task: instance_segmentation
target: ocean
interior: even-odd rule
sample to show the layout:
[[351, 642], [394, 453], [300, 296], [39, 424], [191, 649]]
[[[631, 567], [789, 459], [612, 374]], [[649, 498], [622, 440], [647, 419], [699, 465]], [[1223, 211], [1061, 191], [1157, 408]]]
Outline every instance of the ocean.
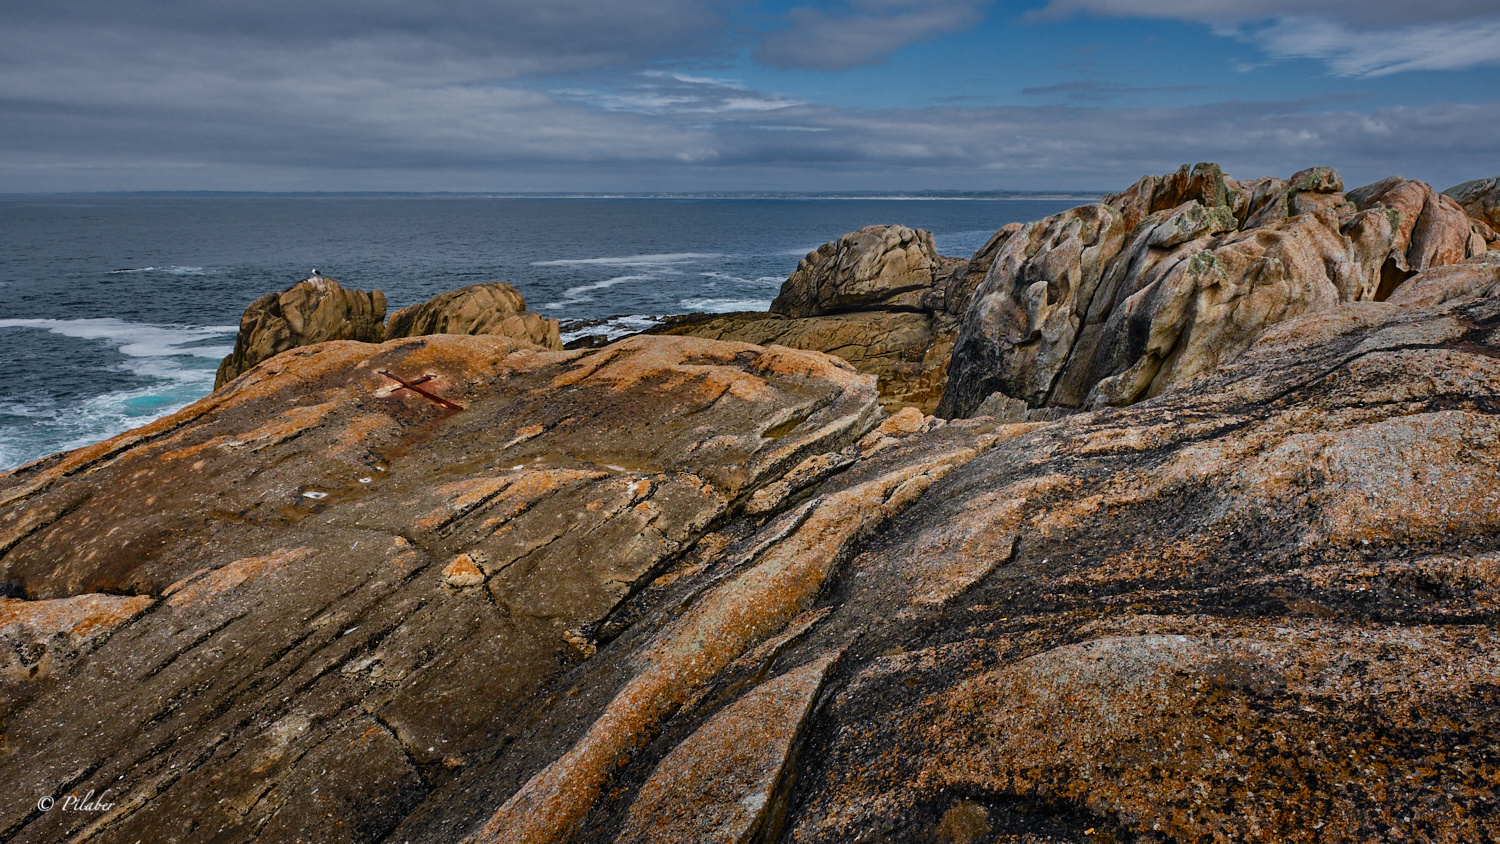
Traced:
[[1005, 223], [1038, 219], [1090, 200], [1077, 197], [1038, 199], [848, 198], [526, 198], [441, 196], [102, 195], [0, 197], [0, 466], [1, 470], [101, 440], [172, 412], [210, 393], [218, 360], [231, 350], [239, 316], [251, 300], [305, 278], [315, 268], [347, 287], [384, 290], [391, 311], [468, 284], [501, 280], [519, 289], [531, 310], [562, 320], [565, 339], [580, 332], [579, 322], [614, 317], [605, 327], [615, 335], [642, 329], [664, 315], [765, 309], [802, 256], [825, 242], [868, 224], [900, 223], [932, 231], [940, 254], [968, 257]]

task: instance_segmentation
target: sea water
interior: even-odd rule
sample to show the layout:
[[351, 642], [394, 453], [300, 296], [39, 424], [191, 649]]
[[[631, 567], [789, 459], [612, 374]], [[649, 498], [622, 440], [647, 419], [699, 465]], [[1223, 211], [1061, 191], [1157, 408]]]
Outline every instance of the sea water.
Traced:
[[[585, 331], [623, 335], [675, 313], [765, 310], [801, 257], [822, 243], [865, 225], [899, 223], [932, 231], [940, 254], [967, 257], [1005, 223], [1038, 219], [1088, 201], [1079, 197], [1046, 199], [814, 198], [528, 198], [435, 196], [104, 195], [0, 198], [0, 470], [109, 437], [170, 413], [211, 392], [217, 361], [231, 350], [240, 313], [256, 297], [285, 288], [316, 270], [348, 287], [384, 290], [391, 311], [465, 285], [499, 280], [517, 287], [533, 311], [562, 320], [565, 339]], [[580, 322], [616, 316], [602, 327]]]

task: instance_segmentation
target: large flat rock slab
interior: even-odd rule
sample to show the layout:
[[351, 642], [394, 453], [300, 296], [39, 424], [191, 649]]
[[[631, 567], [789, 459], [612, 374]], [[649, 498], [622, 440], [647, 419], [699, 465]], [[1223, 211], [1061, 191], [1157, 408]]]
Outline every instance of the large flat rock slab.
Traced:
[[[847, 447], [879, 420], [874, 380], [825, 355], [689, 338], [637, 338], [591, 352], [546, 352], [506, 338], [439, 335], [384, 343], [334, 342], [289, 351], [172, 417], [91, 448], [40, 461], [0, 479], [0, 571], [12, 596], [4, 605], [7, 638], [64, 637], [5, 676], [25, 694], [5, 723], [0, 778], [12, 786], [0, 807], [0, 838], [17, 841], [270, 840], [369, 841], [381, 837], [437, 783], [462, 771], [476, 755], [520, 737], [517, 710], [550, 679], [591, 656], [598, 623], [763, 485], [815, 454]], [[113, 806], [100, 812], [38, 812], [38, 798], [92, 790]]]

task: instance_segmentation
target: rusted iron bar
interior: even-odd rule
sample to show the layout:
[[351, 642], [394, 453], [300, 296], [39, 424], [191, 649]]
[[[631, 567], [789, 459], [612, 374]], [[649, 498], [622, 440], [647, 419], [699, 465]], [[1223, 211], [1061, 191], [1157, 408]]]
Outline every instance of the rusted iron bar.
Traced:
[[401, 378], [385, 370], [378, 370], [379, 374], [383, 375], [397, 382], [401, 385], [400, 389], [407, 389], [422, 396], [439, 405], [451, 410], [458, 411], [464, 410], [463, 406], [435, 394], [419, 386], [421, 384], [432, 379], [433, 375], [426, 375], [410, 381]]

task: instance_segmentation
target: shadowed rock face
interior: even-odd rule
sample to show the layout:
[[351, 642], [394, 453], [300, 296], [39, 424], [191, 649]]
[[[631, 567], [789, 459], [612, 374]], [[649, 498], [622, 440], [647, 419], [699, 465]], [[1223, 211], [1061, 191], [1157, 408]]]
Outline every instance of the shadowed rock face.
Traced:
[[1311, 168], [1286, 179], [1235, 182], [1213, 165], [1202, 164], [1164, 177], [1146, 177], [1124, 193], [1023, 227], [998, 248], [983, 281], [969, 300], [958, 332], [939, 415], [970, 416], [995, 393], [1024, 416], [1029, 409], [1122, 406], [1156, 395], [1236, 359], [1261, 331], [1286, 319], [1356, 301], [1384, 301], [1411, 274], [1463, 261], [1488, 249], [1481, 227], [1454, 201], [1423, 184], [1396, 177], [1344, 194], [1340, 175], [1326, 167]]
[[386, 327], [386, 336], [390, 339], [435, 334], [498, 335], [524, 341], [545, 349], [562, 350], [557, 320], [545, 318], [527, 311], [524, 298], [510, 285], [502, 283], [488, 283], [470, 286], [437, 295], [424, 303], [404, 308], [391, 315]]
[[279, 294], [267, 294], [249, 305], [242, 316], [234, 351], [220, 363], [215, 382], [217, 389], [262, 361], [289, 349], [331, 340], [353, 340], [379, 342], [384, 339], [385, 299], [383, 292], [344, 289], [332, 278], [312, 277], [298, 282]]
[[[284, 353], [183, 412], [107, 442], [0, 475], [0, 637], [19, 654], [0, 673], [0, 839], [22, 842], [248, 841], [555, 842], [1244, 842], [1487, 841], [1500, 834], [1500, 349], [1500, 265], [1490, 253], [1413, 275], [1386, 302], [1336, 300], [1269, 324], [1233, 359], [1142, 402], [1045, 421], [939, 420], [909, 408], [882, 421], [871, 381], [829, 355], [686, 337], [637, 337], [591, 352], [547, 352], [504, 338], [435, 335], [375, 345], [335, 342]], [[991, 271], [1066, 244], [1081, 254], [1112, 237], [1126, 212], [1101, 206], [999, 239]], [[1297, 274], [1312, 272], [1290, 249], [1334, 248], [1309, 220], [1350, 212], [1342, 203], [1290, 215], [1264, 230], [1221, 232], [1219, 262], [1262, 247]], [[1196, 199], [1146, 216], [1121, 237], [1185, 246], [1224, 221]], [[98, 813], [37, 811], [37, 797], [95, 790], [115, 805]], [[396, 386], [381, 370], [414, 379], [460, 411]], [[1317, 172], [1283, 184], [1331, 184]]]

